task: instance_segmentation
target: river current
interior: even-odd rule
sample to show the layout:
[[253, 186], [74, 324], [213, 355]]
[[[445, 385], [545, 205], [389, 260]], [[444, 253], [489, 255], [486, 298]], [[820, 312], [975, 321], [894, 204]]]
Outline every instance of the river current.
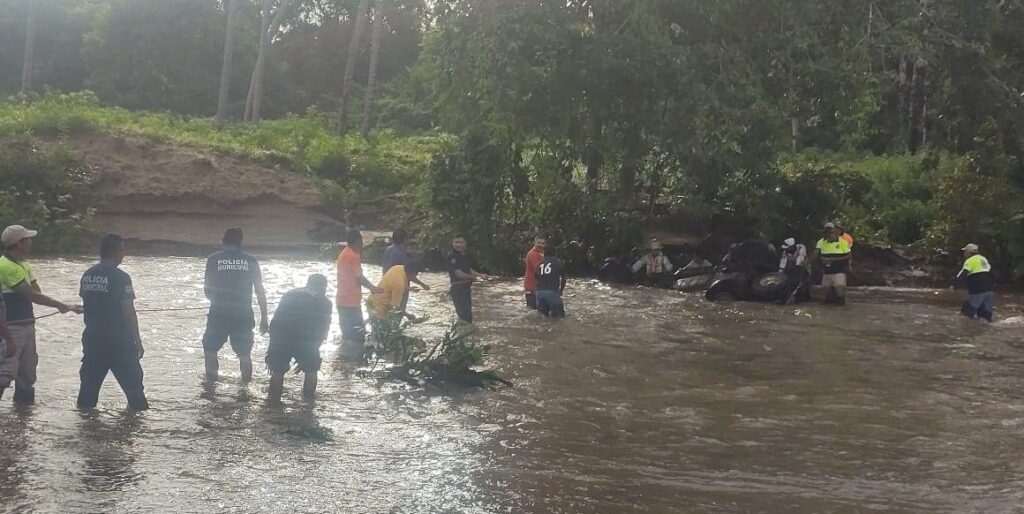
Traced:
[[[617, 288], [575, 279], [566, 292], [568, 319], [552, 322], [524, 309], [519, 281], [486, 283], [474, 290], [479, 338], [492, 346], [487, 365], [515, 384], [512, 388], [455, 392], [376, 382], [339, 355], [337, 325], [322, 350], [324, 361], [316, 402], [300, 400], [301, 376], [288, 375], [283, 406], [266, 405], [265, 337], [257, 336], [255, 380], [240, 385], [237, 362], [228, 347], [221, 354], [222, 380], [213, 386], [203, 386], [201, 338], [205, 315], [197, 311], [141, 312], [147, 393], [153, 409], [137, 415], [126, 413], [124, 397], [109, 375], [95, 413], [75, 411], [82, 321], [71, 314], [38, 321], [39, 377], [36, 406], [15, 410], [8, 395], [0, 406], [0, 510], [8, 512], [239, 512], [455, 513], [526, 512], [1010, 512], [1024, 509], [1024, 308], [1019, 297], [998, 297], [996, 325], [987, 326], [957, 316], [959, 295], [947, 291], [872, 289], [852, 291], [848, 307], [709, 304], [697, 295], [635, 288]], [[203, 306], [203, 259], [129, 257], [123, 268], [133, 276], [140, 310]], [[431, 317], [418, 331], [436, 338], [453, 317], [442, 274], [427, 274], [432, 291], [412, 294], [410, 311]], [[272, 302], [316, 271], [333, 276], [331, 263], [273, 260], [263, 262], [266, 287]], [[87, 260], [39, 260], [34, 263], [43, 290], [58, 298], [72, 300]], [[366, 265], [372, 280], [379, 278], [379, 267]]]

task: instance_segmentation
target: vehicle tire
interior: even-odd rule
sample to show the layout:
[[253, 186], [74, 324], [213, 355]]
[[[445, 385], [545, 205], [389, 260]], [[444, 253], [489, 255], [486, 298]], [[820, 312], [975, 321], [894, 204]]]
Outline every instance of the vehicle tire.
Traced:
[[781, 272], [773, 272], [763, 274], [758, 276], [751, 282], [750, 287], [753, 292], [761, 297], [772, 299], [783, 293], [787, 288], [789, 280], [786, 274]]
[[734, 302], [738, 300], [735, 294], [729, 291], [723, 291], [717, 291], [711, 294], [710, 299], [713, 302]]

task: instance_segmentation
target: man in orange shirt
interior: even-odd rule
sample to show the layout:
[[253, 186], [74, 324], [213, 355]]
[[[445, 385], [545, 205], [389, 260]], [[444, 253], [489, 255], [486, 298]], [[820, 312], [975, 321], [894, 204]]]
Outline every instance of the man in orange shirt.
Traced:
[[525, 259], [525, 267], [524, 284], [526, 304], [531, 309], [536, 309], [536, 300], [535, 296], [536, 280], [536, 268], [545, 257], [546, 239], [539, 236], [535, 238], [534, 246], [527, 253]]
[[338, 284], [336, 300], [343, 342], [353, 344], [362, 345], [365, 339], [364, 322], [361, 303], [362, 299], [362, 291], [364, 287], [373, 293], [378, 293], [379, 289], [363, 276], [360, 253], [363, 246], [362, 234], [357, 230], [353, 229], [346, 232], [346, 246], [339, 255], [337, 263], [337, 278]]

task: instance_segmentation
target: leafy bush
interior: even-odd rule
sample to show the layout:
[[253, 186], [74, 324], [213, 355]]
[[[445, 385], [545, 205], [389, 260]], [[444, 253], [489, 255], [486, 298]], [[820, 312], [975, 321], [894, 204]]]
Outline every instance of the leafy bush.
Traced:
[[77, 247], [85, 225], [94, 214], [95, 196], [92, 172], [80, 157], [64, 145], [43, 145], [29, 138], [17, 138], [0, 142], [0, 226], [19, 224], [41, 231], [35, 248], [42, 252], [67, 251]]

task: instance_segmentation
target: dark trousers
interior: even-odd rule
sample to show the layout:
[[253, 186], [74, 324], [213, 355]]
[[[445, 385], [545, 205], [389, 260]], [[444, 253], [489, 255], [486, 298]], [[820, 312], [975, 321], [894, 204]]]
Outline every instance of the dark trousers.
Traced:
[[100, 390], [108, 372], [112, 372], [124, 393], [131, 408], [135, 410], [144, 410], [148, 408], [148, 403], [144, 393], [143, 380], [143, 372], [139, 359], [133, 354], [134, 350], [126, 349], [121, 351], [116, 355], [86, 355], [83, 359], [80, 371], [81, 385], [78, 400], [78, 408], [93, 408], [97, 405]]
[[470, 284], [460, 284], [458, 285], [453, 285], [450, 291], [453, 303], [455, 307], [458, 318], [468, 323], [473, 323], [472, 306], [472, 290]]

